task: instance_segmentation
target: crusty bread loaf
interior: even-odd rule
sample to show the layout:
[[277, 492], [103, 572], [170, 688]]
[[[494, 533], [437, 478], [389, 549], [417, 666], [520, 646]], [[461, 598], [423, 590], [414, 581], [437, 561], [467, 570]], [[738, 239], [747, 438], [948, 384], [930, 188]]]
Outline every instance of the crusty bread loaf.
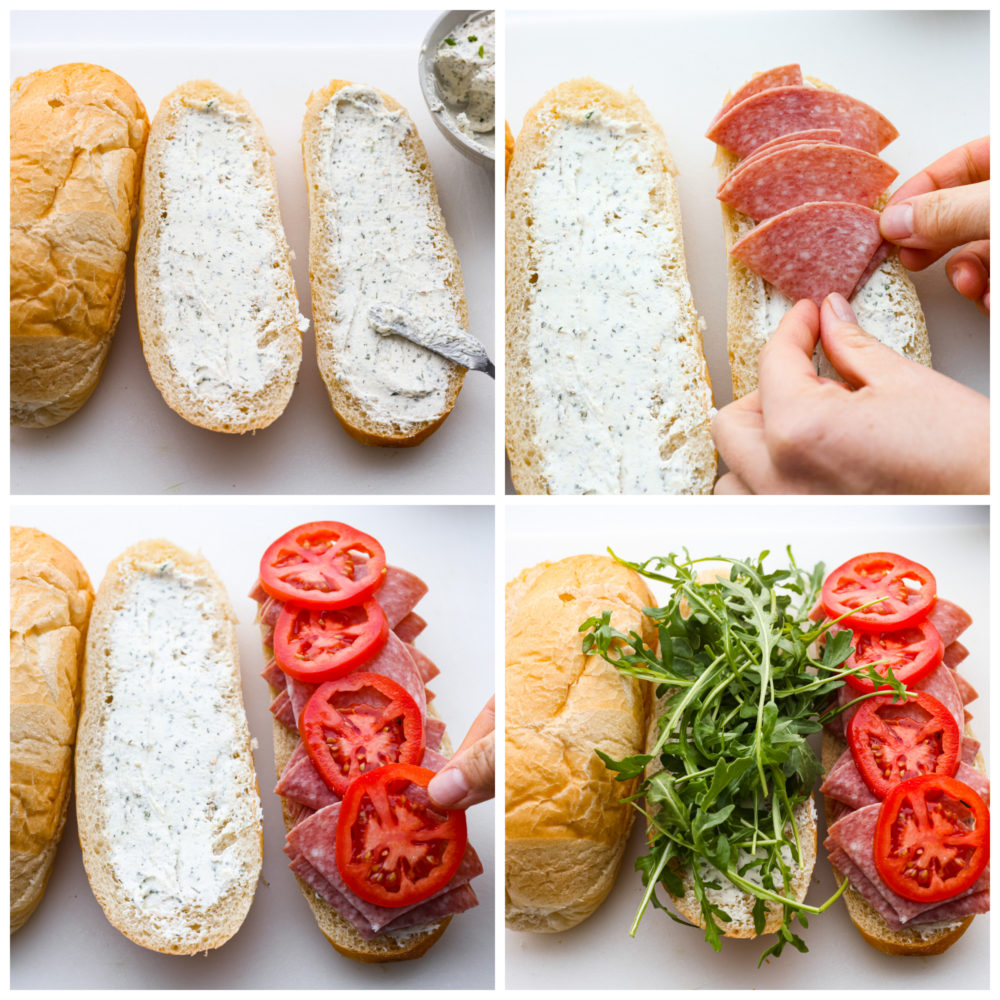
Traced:
[[636, 780], [619, 783], [594, 752], [597, 748], [617, 759], [640, 752], [644, 744], [649, 685], [626, 677], [599, 656], [584, 656], [579, 626], [590, 617], [610, 609], [612, 626], [625, 634], [635, 630], [650, 646], [656, 646], [656, 627], [641, 611], [655, 603], [643, 579], [606, 556], [582, 555], [526, 571], [506, 589], [511, 619], [506, 642], [505, 806], [505, 901], [507, 926], [515, 930], [559, 932], [575, 926], [595, 911], [613, 886], [632, 824], [634, 809], [620, 801], [634, 792]]
[[112, 71], [93, 65], [76, 62], [17, 79], [11, 87], [10, 315], [11, 355], [11, 425], [48, 428], [77, 412], [97, 386], [118, 323], [125, 289], [126, 262], [137, 208], [148, 123], [145, 108], [132, 88]]
[[111, 923], [138, 945], [168, 954], [193, 954], [221, 946], [239, 929], [251, 905], [262, 863], [263, 843], [260, 800], [241, 689], [235, 616], [224, 587], [207, 561], [162, 539], [135, 544], [111, 562], [97, 596], [88, 636], [76, 767], [78, 824], [84, 864], [93, 890]]
[[510, 130], [509, 123], [505, 122], [505, 183], [508, 175], [515, 145], [513, 136]]
[[32, 528], [10, 527], [10, 764], [11, 788], [10, 841], [10, 933], [22, 927], [38, 905], [45, 890], [66, 819], [72, 786], [73, 747], [76, 735], [84, 649], [94, 595], [87, 573], [71, 551], [51, 536]]
[[713, 403], [711, 381], [702, 346], [702, 329], [687, 277], [675, 165], [662, 130], [640, 98], [586, 78], [560, 84], [528, 111], [514, 149], [506, 197], [506, 443], [513, 483], [520, 494], [645, 493], [710, 494], [718, 460], [709, 434]]
[[[310, 281], [319, 366], [336, 416], [347, 433], [363, 444], [388, 447], [415, 447], [436, 431], [451, 411], [463, 382], [465, 369], [397, 335], [381, 336], [368, 326], [369, 307], [378, 301], [404, 306], [421, 313], [436, 311], [468, 330], [468, 314], [460, 263], [439, 205], [433, 173], [423, 144], [405, 109], [389, 96], [370, 87], [335, 79], [310, 96], [303, 126], [303, 158], [310, 208]], [[349, 116], [336, 124], [341, 104]]]
[[272, 150], [260, 122], [247, 101], [204, 79], [183, 84], [164, 98], [153, 121], [143, 178], [136, 257], [137, 310], [143, 349], [153, 379], [168, 405], [192, 424], [219, 432], [241, 433], [267, 427], [283, 412], [294, 388], [301, 356], [301, 334], [309, 325], [299, 314], [289, 250], [280, 219]]
[[[892, 955], [924, 957], [941, 954], [950, 948], [966, 931], [974, 919], [970, 914], [954, 927], [944, 927], [931, 931], [921, 931], [920, 926], [893, 932], [883, 918], [853, 886], [848, 886], [843, 896], [850, 916], [864, 940], [878, 951]], [[822, 762], [828, 775], [847, 747], [847, 743], [824, 731], [822, 737]], [[986, 767], [980, 752], [975, 761], [976, 768], [986, 774]], [[846, 876], [831, 864], [838, 887]], [[969, 737], [975, 738], [971, 728], [966, 724], [965, 731]]]
[[[734, 400], [757, 388], [757, 357], [784, 311], [792, 304], [771, 285], [729, 254], [732, 246], [756, 226], [753, 220], [720, 201], [727, 253], [728, 297], [727, 302], [728, 350], [732, 375]], [[906, 356], [927, 366], [931, 366], [930, 345], [923, 314], [915, 288], [894, 250], [852, 302], [861, 325], [867, 332], [895, 346]], [[721, 184], [740, 161], [738, 156], [718, 145], [715, 162]], [[840, 380], [818, 345], [816, 359], [821, 376]], [[817, 88], [835, 90], [831, 86], [811, 77], [806, 77]], [[881, 211], [888, 199], [888, 191], [874, 206]]]

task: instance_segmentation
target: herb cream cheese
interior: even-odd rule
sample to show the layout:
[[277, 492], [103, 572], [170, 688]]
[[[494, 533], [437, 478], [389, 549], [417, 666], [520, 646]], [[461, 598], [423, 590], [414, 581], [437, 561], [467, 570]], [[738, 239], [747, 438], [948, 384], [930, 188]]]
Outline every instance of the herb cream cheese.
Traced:
[[495, 12], [490, 12], [483, 16], [475, 13], [449, 34], [439, 45], [435, 57], [435, 67], [442, 96], [449, 104], [464, 109], [453, 117], [459, 130], [478, 145], [482, 134], [495, 132]]
[[177, 118], [163, 153], [161, 179], [165, 217], [160, 221], [157, 264], [167, 358], [183, 385], [218, 419], [239, 419], [242, 402], [232, 396], [257, 394], [296, 361], [278, 334], [294, 324], [303, 333], [309, 322], [302, 316], [284, 264], [287, 252], [283, 237], [271, 231], [277, 220], [276, 196], [266, 171], [255, 169], [255, 128], [248, 114], [223, 106], [217, 98], [199, 102], [182, 98], [171, 104]]
[[219, 607], [215, 582], [180, 571], [169, 561], [157, 567], [136, 569], [124, 564], [118, 568], [127, 580], [127, 590], [109, 628], [108, 693], [101, 757], [107, 858], [120, 889], [134, 906], [162, 919], [161, 932], [182, 944], [200, 936], [188, 926], [193, 911], [208, 908], [234, 889], [252, 892], [255, 874], [241, 854], [240, 835], [261, 820], [260, 800], [242, 752], [249, 740], [245, 719], [233, 717], [233, 695], [243, 708], [218, 624], [225, 612]]

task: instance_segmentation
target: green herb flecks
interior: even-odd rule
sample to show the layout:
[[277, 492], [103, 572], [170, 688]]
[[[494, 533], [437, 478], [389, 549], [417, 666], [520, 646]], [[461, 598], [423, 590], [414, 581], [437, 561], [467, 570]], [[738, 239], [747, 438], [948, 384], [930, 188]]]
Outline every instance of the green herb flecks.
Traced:
[[478, 56], [483, 59], [484, 53], [484, 46], [480, 45], [478, 52]]
[[449, 45], [449, 46], [453, 46], [457, 45], [457, 41], [449, 37], [444, 39], [445, 43]]
[[[581, 624], [584, 653], [603, 657], [625, 675], [654, 683], [661, 703], [657, 740], [650, 752], [617, 760], [595, 751], [618, 781], [642, 780], [628, 801], [647, 818], [650, 852], [635, 862], [646, 888], [630, 932], [633, 937], [649, 903], [683, 924], [655, 895], [659, 883], [676, 896], [685, 896], [684, 872], [705, 924], [705, 938], [717, 952], [721, 947], [722, 926], [732, 919], [707, 893], [726, 884], [757, 898], [752, 913], [756, 932], [762, 933], [771, 903], [783, 908], [777, 941], [760, 958], [780, 955], [786, 944], [805, 952], [805, 943], [790, 929], [793, 914], [807, 927], [807, 914], [821, 914], [839, 898], [847, 884], [820, 906], [810, 906], [793, 898], [794, 869], [803, 863], [802, 846], [793, 813], [806, 801], [824, 768], [806, 739], [847, 707], [832, 698], [850, 673], [871, 677], [879, 688], [889, 685], [898, 701], [906, 691], [889, 670], [884, 678], [873, 669], [885, 660], [853, 669], [843, 666], [852, 651], [853, 632], [847, 627], [828, 637], [828, 629], [841, 620], [812, 622], [808, 614], [817, 605], [825, 571], [820, 563], [809, 574], [796, 565], [789, 548], [790, 568], [769, 573], [764, 570], [765, 551], [755, 560], [679, 558], [676, 554], [631, 564], [609, 551], [618, 562], [649, 578], [671, 584], [674, 592], [665, 607], [643, 609], [658, 629], [659, 653], [634, 632], [625, 635], [612, 627], [610, 610]], [[697, 582], [697, 565], [704, 562], [727, 563], [731, 571], [710, 582]], [[825, 640], [821, 657], [817, 658], [814, 643]], [[855, 699], [851, 705], [875, 696], [874, 692]]]

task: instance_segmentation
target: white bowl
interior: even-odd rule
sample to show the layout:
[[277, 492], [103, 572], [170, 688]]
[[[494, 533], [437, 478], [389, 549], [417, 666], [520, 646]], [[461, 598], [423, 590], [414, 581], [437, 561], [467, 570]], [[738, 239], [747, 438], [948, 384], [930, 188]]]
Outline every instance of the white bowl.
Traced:
[[[448, 102], [444, 99], [434, 68], [434, 60], [439, 46], [443, 39], [472, 15], [486, 15], [492, 11], [453, 10], [446, 12], [435, 21], [425, 37], [419, 53], [418, 68], [421, 88], [425, 101], [438, 128], [451, 145], [472, 161], [483, 167], [492, 175], [495, 163], [495, 141], [496, 131], [479, 135], [478, 141], [471, 139], [460, 131], [454, 120], [454, 116], [464, 109]], [[446, 110], [434, 110], [442, 107]]]

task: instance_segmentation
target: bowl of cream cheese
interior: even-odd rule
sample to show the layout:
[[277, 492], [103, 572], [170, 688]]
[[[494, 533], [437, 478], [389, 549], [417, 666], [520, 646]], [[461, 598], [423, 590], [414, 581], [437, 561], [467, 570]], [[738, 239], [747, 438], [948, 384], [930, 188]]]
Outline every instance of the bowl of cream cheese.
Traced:
[[418, 68], [422, 93], [437, 127], [452, 145], [471, 160], [492, 173], [495, 161], [495, 51], [496, 47], [495, 11], [446, 11], [435, 21], [425, 37], [419, 53]]

